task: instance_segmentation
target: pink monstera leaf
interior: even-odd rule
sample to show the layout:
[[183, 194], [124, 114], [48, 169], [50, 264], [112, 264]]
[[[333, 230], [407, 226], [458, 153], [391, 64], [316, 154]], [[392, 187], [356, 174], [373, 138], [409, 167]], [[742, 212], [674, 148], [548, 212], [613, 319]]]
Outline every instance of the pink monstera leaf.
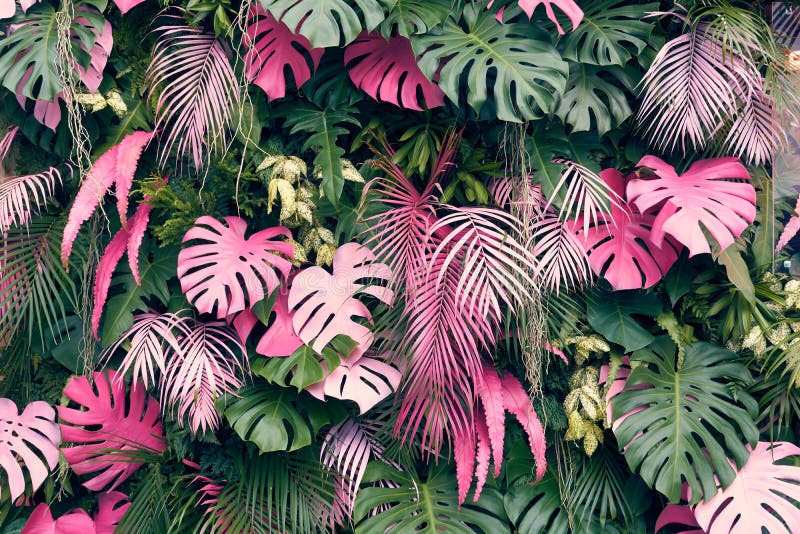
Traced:
[[25, 479], [23, 467], [28, 471], [32, 488], [34, 492], [43, 483], [49, 473], [58, 463], [59, 455], [58, 448], [61, 438], [58, 426], [55, 422], [55, 412], [50, 405], [42, 401], [35, 401], [27, 405], [20, 415], [15, 403], [11, 399], [0, 398], [0, 467], [5, 472], [12, 502], [25, 492]]
[[141, 286], [138, 265], [138, 254], [149, 219], [151, 207], [146, 201], [138, 206], [135, 213], [117, 233], [107, 246], [99, 262], [95, 273], [94, 296], [94, 304], [91, 317], [92, 331], [96, 339], [99, 339], [98, 335], [99, 323], [108, 294], [111, 283], [112, 275], [122, 256], [127, 251], [129, 264], [136, 283]]
[[800, 502], [800, 467], [793, 465], [778, 465], [776, 461], [793, 456], [800, 456], [800, 448], [788, 442], [759, 442], [751, 452], [748, 461], [738, 472], [732, 484], [705, 503], [701, 502], [694, 507], [694, 517], [705, 532], [723, 532], [733, 534], [742, 534], [766, 531], [772, 534], [788, 534], [800, 532], [800, 508], [794, 502]]
[[301, 339], [319, 353], [338, 335], [347, 335], [359, 344], [350, 357], [355, 358], [363, 354], [372, 343], [373, 335], [370, 329], [352, 318], [361, 317], [371, 322], [371, 314], [365, 305], [355, 297], [360, 294], [373, 296], [385, 304], [392, 304], [394, 291], [374, 283], [380, 281], [387, 282], [392, 276], [391, 270], [387, 265], [375, 262], [375, 255], [367, 248], [357, 243], [348, 243], [338, 248], [334, 255], [332, 275], [320, 267], [308, 267], [294, 277], [288, 300], [289, 309], [294, 310], [293, 325], [295, 331]]
[[[536, 9], [540, 4], [544, 4], [546, 15], [556, 26], [559, 33], [563, 35], [565, 33], [559, 22], [553, 9], [554, 6], [558, 8], [568, 17], [572, 25], [572, 30], [574, 30], [582, 20], [584, 13], [574, 0], [517, 0], [519, 7], [526, 13], [529, 18], [532, 18]], [[502, 10], [498, 15], [498, 19], [502, 20]], [[494, 0], [491, 0], [488, 5], [490, 8]]]
[[365, 356], [348, 357], [322, 381], [305, 388], [309, 393], [322, 400], [327, 396], [343, 400], [350, 400], [356, 402], [362, 414], [368, 411], [381, 401], [396, 391], [402, 377], [400, 371], [377, 358]]
[[[579, 221], [573, 224], [589, 258], [589, 263], [594, 273], [605, 278], [615, 290], [650, 288], [658, 282], [678, 258], [680, 246], [668, 235], [659, 246], [652, 242], [650, 235], [656, 217], [651, 214], [642, 214], [628, 204], [612, 203], [610, 213], [599, 213], [587, 230]], [[622, 198], [625, 193], [625, 180], [620, 172], [612, 168], [601, 171], [600, 176], [610, 189]]]
[[113, 46], [113, 41], [112, 26], [110, 22], [106, 21], [101, 33], [98, 33], [85, 19], [79, 16], [75, 19], [75, 23], [81, 24], [92, 29], [96, 36], [95, 44], [89, 52], [91, 58], [89, 66], [86, 68], [80, 65], [76, 65], [76, 70], [78, 73], [81, 81], [91, 93], [97, 92], [102, 81], [103, 73], [105, 67]]
[[14, 16], [16, 12], [16, 0], [0, 0], [0, 20], [10, 18]]
[[[255, 349], [258, 354], [270, 357], [287, 357], [294, 353], [304, 343], [295, 332], [292, 324], [293, 314], [289, 309], [288, 302], [289, 290], [284, 286], [280, 286], [271, 312], [276, 316], [257, 343]], [[260, 322], [255, 313], [249, 310], [244, 310], [235, 317], [233, 325], [244, 344], [255, 328]], [[291, 283], [291, 275], [287, 283]]]
[[484, 364], [481, 375], [476, 382], [476, 391], [481, 409], [477, 410], [473, 430], [459, 433], [454, 436], [455, 457], [457, 468], [459, 502], [463, 503], [468, 493], [474, 475], [478, 479], [473, 501], [478, 501], [488, 476], [490, 458], [494, 459], [494, 476], [499, 476], [502, 464], [505, 432], [505, 412], [513, 414], [522, 425], [528, 437], [530, 448], [536, 461], [536, 479], [543, 477], [546, 470], [544, 431], [528, 395], [518, 380], [512, 374], [507, 374], [501, 379], [496, 370], [492, 366]]
[[[430, 109], [444, 105], [444, 93], [440, 88], [425, 77], [418, 65], [409, 39], [401, 36], [393, 36], [387, 41], [377, 32], [363, 33], [345, 49], [345, 63], [348, 67], [348, 73], [354, 84], [376, 100], [391, 103], [397, 106], [415, 110]], [[422, 92], [423, 102], [418, 99], [418, 92]]]
[[79, 474], [100, 473], [82, 485], [93, 491], [99, 491], [107, 487], [112, 490], [134, 473], [142, 464], [132, 459], [130, 455], [138, 451], [160, 453], [166, 449], [159, 414], [160, 408], [158, 402], [147, 394], [143, 386], [139, 385], [130, 391], [126, 399], [125, 383], [115, 370], [93, 373], [94, 387], [85, 376], [70, 378], [63, 393], [67, 398], [86, 408], [87, 410], [58, 406], [59, 417], [66, 423], [61, 425], [63, 442], [77, 444], [71, 447], [62, 447], [62, 452], [74, 471]]
[[678, 176], [674, 168], [655, 156], [645, 156], [637, 165], [655, 171], [655, 177], [635, 179], [627, 183], [627, 198], [643, 213], [657, 211], [649, 238], [655, 245], [661, 247], [667, 233], [689, 249], [690, 256], [711, 251], [704, 229], [715, 239], [721, 250], [726, 249], [753, 222], [756, 212], [756, 191], [750, 183], [748, 170], [735, 158], [715, 158], [696, 161], [683, 175]]
[[64, 231], [61, 250], [62, 265], [67, 266], [73, 243], [83, 223], [90, 218], [111, 186], [115, 186], [115, 193], [119, 215], [124, 226], [127, 221], [128, 197], [138, 162], [145, 145], [152, 139], [153, 133], [138, 131], [128, 135], [118, 144], [99, 157], [92, 168], [84, 179], [72, 205]]
[[84, 510], [78, 509], [61, 516], [55, 520], [49, 507], [46, 503], [42, 503], [35, 508], [22, 530], [23, 534], [113, 534], [117, 525], [132, 503], [119, 504], [129, 498], [121, 492], [112, 491], [100, 494], [98, 498], [98, 510], [92, 520]]
[[293, 34], [288, 26], [274, 18], [272, 14], [266, 13], [260, 5], [251, 8], [244, 42], [247, 47], [245, 58], [245, 72], [248, 80], [263, 89], [271, 101], [286, 96], [287, 84], [286, 68], [290, 69], [296, 87], [299, 88], [311, 78], [312, 71], [317, 68], [324, 52], [323, 48], [313, 48], [306, 37]]
[[[669, 525], [679, 525], [689, 527], [699, 527], [691, 507], [683, 505], [672, 504], [668, 504], [659, 515], [656, 521], [655, 528], [656, 534], [663, 528]], [[704, 534], [703, 530], [699, 528], [694, 528], [691, 530], [684, 530], [679, 534]]]
[[34, 510], [22, 530], [22, 534], [92, 534], [96, 532], [94, 523], [89, 515], [83, 510], [77, 509], [72, 512], [65, 514], [55, 520], [49, 507], [46, 503], [41, 503]]
[[249, 308], [273, 292], [281, 284], [276, 270], [286, 278], [291, 268], [291, 262], [279, 254], [292, 258], [294, 251], [292, 243], [273, 239], [279, 235], [291, 239], [291, 232], [286, 227], [275, 227], [257, 232], [245, 239], [247, 222], [236, 216], [225, 217], [226, 225], [209, 216], [203, 216], [196, 221], [195, 226], [186, 233], [182, 242], [197, 240], [202, 243], [185, 248], [179, 253], [177, 270], [183, 292], [201, 313], [213, 313], [216, 308], [216, 316], [220, 319]]

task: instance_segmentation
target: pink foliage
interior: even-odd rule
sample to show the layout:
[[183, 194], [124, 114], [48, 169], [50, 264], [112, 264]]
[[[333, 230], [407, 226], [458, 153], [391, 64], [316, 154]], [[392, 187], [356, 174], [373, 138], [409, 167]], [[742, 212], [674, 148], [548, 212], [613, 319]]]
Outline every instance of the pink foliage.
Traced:
[[[274, 320], [268, 327], [266, 331], [258, 340], [255, 349], [256, 353], [269, 357], [288, 357], [304, 344], [302, 340], [295, 332], [292, 323], [294, 313], [289, 310], [288, 303], [289, 291], [283, 284], [278, 290], [274, 305], [271, 310], [275, 316]], [[244, 310], [237, 315], [232, 324], [244, 344], [259, 321], [255, 313], [249, 310]], [[290, 274], [289, 284], [292, 278]]]
[[[540, 4], [544, 4], [547, 17], [556, 25], [559, 34], [563, 35], [565, 32], [559, 23], [552, 6], [558, 7], [570, 20], [572, 25], [572, 31], [576, 28], [583, 18], [583, 12], [577, 4], [572, 0], [518, 0], [519, 7], [526, 13], [529, 18], [532, 18], [536, 9]], [[498, 19], [502, 20], [502, 10], [498, 15]], [[488, 5], [490, 8], [494, 0], [491, 0]]]
[[[79, 474], [100, 473], [82, 485], [95, 492], [107, 487], [112, 490], [134, 473], [143, 464], [131, 458], [131, 453], [142, 452], [159, 453], [165, 450], [162, 425], [159, 419], [159, 404], [140, 386], [130, 391], [126, 401], [125, 383], [115, 371], [93, 372], [94, 387], [85, 376], [71, 378], [64, 389], [64, 396], [82, 406], [87, 410], [58, 406], [58, 414], [65, 424], [60, 425], [64, 443], [75, 443], [73, 447], [62, 447], [62, 452], [74, 471]], [[87, 427], [99, 426], [96, 430]]]
[[322, 381], [307, 388], [308, 392], [321, 400], [327, 395], [331, 397], [343, 400], [351, 400], [357, 403], [362, 414], [368, 411], [381, 401], [393, 393], [399, 385], [402, 375], [397, 369], [377, 358], [360, 355], [347, 358]]
[[[800, 230], [800, 196], [798, 196], [793, 214], [785, 226], [775, 247], [775, 254], [779, 253]], [[0, 222], [0, 228], [2, 225], [0, 220]]]
[[[610, 213], [598, 213], [596, 224], [590, 224], [588, 231], [584, 231], [586, 221], [575, 221], [573, 225], [589, 257], [589, 264], [596, 275], [603, 276], [611, 285], [614, 290], [649, 288], [656, 284], [677, 260], [681, 246], [668, 236], [657, 246], [651, 238], [651, 231], [656, 217], [651, 214], [642, 214], [631, 204], [612, 203]], [[611, 169], [601, 171], [600, 176], [610, 189], [620, 197], [624, 197], [626, 181], [618, 170]]]
[[245, 58], [245, 72], [248, 80], [263, 89], [271, 101], [286, 96], [287, 80], [285, 69], [290, 68], [297, 89], [311, 78], [312, 71], [317, 68], [324, 52], [323, 48], [313, 48], [306, 37], [293, 34], [285, 24], [275, 19], [272, 14], [266, 13], [260, 5], [251, 8], [244, 41], [247, 51]]
[[47, 477], [51, 469], [56, 467], [59, 457], [58, 448], [61, 438], [58, 426], [55, 422], [55, 412], [50, 405], [42, 401], [35, 401], [27, 405], [20, 415], [14, 401], [0, 397], [0, 468], [5, 472], [10, 492], [10, 500], [13, 501], [25, 493], [25, 478], [22, 467], [28, 471], [33, 491], [37, 490]]
[[[221, 319], [251, 307], [273, 292], [281, 284], [276, 269], [285, 279], [291, 268], [291, 262], [279, 254], [292, 258], [295, 250], [291, 243], [273, 239], [279, 235], [291, 240], [291, 232], [286, 227], [275, 227], [257, 232], [245, 239], [247, 223], [239, 217], [231, 216], [225, 218], [226, 226], [210, 216], [204, 216], [199, 218], [183, 238], [183, 243], [197, 239], [203, 243], [184, 248], [179, 254], [177, 270], [183, 292], [201, 313], [213, 313], [216, 308], [216, 317]], [[246, 287], [242, 287], [240, 280], [244, 281]]]
[[[699, 527], [691, 507], [682, 505], [668, 504], [659, 515], [656, 521], [655, 528], [656, 533], [668, 525], [680, 525], [690, 527]], [[692, 530], [684, 530], [680, 534], [704, 534], [703, 529], [697, 528]]]
[[124, 14], [134, 7], [144, 2], [146, 0], [114, 0], [114, 2], [120, 10], [121, 13]]
[[530, 448], [535, 458], [537, 480], [542, 478], [546, 471], [544, 429], [534, 409], [530, 398], [518, 380], [512, 374], [507, 374], [501, 379], [493, 367], [484, 364], [481, 376], [477, 378], [477, 389], [484, 418], [476, 417], [473, 429], [454, 435], [454, 453], [457, 471], [459, 502], [463, 503], [468, 493], [474, 475], [478, 479], [473, 501], [478, 501], [489, 472], [490, 450], [494, 461], [494, 477], [499, 476], [502, 464], [505, 429], [505, 411], [512, 413], [520, 423], [528, 436]]
[[117, 233], [107, 246], [98, 264], [95, 274], [94, 297], [94, 304], [92, 312], [92, 331], [96, 339], [99, 339], [98, 334], [99, 323], [107, 297], [113, 273], [122, 256], [127, 248], [129, 264], [136, 283], [141, 286], [138, 265], [138, 254], [149, 219], [151, 207], [146, 201], [138, 206], [134, 215]]
[[[416, 110], [430, 109], [444, 105], [444, 93], [440, 88], [425, 77], [418, 65], [409, 39], [402, 36], [393, 36], [387, 41], [377, 32], [362, 32], [357, 39], [345, 49], [345, 63], [348, 67], [348, 72], [353, 83], [377, 101], [388, 102], [400, 107]], [[418, 101], [418, 92], [422, 92], [423, 102]]]
[[0, 20], [10, 18], [14, 16], [16, 12], [16, 0], [0, 0]]
[[69, 214], [62, 241], [61, 254], [62, 264], [66, 266], [74, 242], [83, 223], [90, 218], [107, 192], [114, 185], [120, 219], [124, 225], [127, 221], [128, 197], [139, 158], [145, 146], [152, 139], [153, 133], [138, 131], [128, 135], [118, 144], [100, 156], [85, 178], [76, 196]]
[[[110, 22], [106, 21], [102, 31], [100, 34], [93, 30], [96, 36], [96, 41], [90, 52], [91, 61], [87, 69], [80, 65], [74, 65], [81, 81], [90, 93], [96, 93], [98, 90], [102, 81], [103, 73], [113, 46], [112, 26]], [[79, 16], [75, 20], [74, 22], [88, 27], [88, 20]], [[79, 14], [80, 9], [76, 10]]]
[[54, 520], [49, 506], [45, 503], [40, 503], [32, 513], [22, 530], [23, 534], [113, 534], [117, 525], [132, 503], [119, 504], [129, 498], [125, 494], [115, 491], [102, 493], [98, 497], [98, 509], [93, 519], [83, 510], [77, 509]]
[[678, 176], [674, 168], [655, 156], [646, 156], [638, 163], [638, 167], [647, 167], [655, 172], [655, 177], [634, 179], [627, 183], [627, 197], [642, 214], [657, 210], [650, 236], [651, 241], [658, 247], [662, 247], [667, 233], [689, 249], [690, 256], [712, 251], [702, 229], [707, 230], [722, 250], [730, 246], [755, 218], [756, 208], [756, 191], [750, 183], [748, 170], [735, 158], [715, 158], [696, 161], [683, 175]]
[[377, 262], [374, 254], [367, 248], [357, 243], [347, 243], [336, 250], [333, 260], [333, 274], [329, 273], [320, 267], [313, 266], [302, 270], [293, 280], [288, 300], [289, 309], [294, 310], [293, 322], [294, 330], [301, 339], [319, 353], [338, 335], [347, 335], [359, 344], [349, 357], [357, 357], [364, 353], [374, 340], [371, 329], [356, 321], [352, 317], [362, 318], [371, 323], [371, 313], [363, 303], [355, 297], [360, 294], [371, 296], [388, 305], [392, 303], [394, 296], [393, 290], [376, 284], [376, 282], [389, 280], [392, 274], [389, 266]]
[[800, 509], [794, 502], [800, 502], [800, 468], [795, 465], [778, 465], [777, 461], [794, 456], [800, 456], [800, 448], [789, 442], [759, 442], [752, 451], [746, 464], [739, 470], [733, 483], [708, 501], [698, 503], [694, 508], [694, 515], [699, 525], [707, 532], [723, 532], [733, 534], [745, 534], [766, 531], [772, 534], [790, 534], [800, 532]]

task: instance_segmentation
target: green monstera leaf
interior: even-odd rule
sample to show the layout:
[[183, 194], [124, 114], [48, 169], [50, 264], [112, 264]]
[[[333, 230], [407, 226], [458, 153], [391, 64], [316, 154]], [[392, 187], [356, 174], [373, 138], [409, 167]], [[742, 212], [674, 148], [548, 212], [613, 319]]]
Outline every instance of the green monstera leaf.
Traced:
[[[277, 19], [287, 25], [293, 33], [304, 35], [315, 49], [349, 44], [365, 29], [372, 32], [385, 18], [385, 10], [392, 8], [394, 0], [355, 0], [351, 2], [344, 0], [261, 0], [261, 5]], [[350, 4], [355, 4], [358, 9]]]
[[650, 35], [655, 23], [655, 19], [642, 19], [643, 13], [658, 11], [659, 3], [638, 4], [634, 5], [618, 0], [602, 0], [583, 3], [584, 16], [582, 21], [573, 32], [565, 37], [563, 56], [570, 60], [600, 66], [623, 65], [631, 59], [633, 49], [638, 56], [647, 46]]
[[450, 14], [452, 10], [452, 0], [396, 0], [393, 7], [381, 24], [381, 33], [388, 40], [395, 30], [400, 35], [407, 37], [416, 34], [428, 33], [432, 27], [442, 23]]
[[441, 462], [432, 468], [425, 483], [413, 475], [379, 461], [369, 464], [362, 480], [366, 483], [389, 481], [393, 487], [363, 487], [358, 494], [353, 515], [356, 534], [369, 534], [379, 532], [430, 532], [458, 534], [474, 531], [469, 527], [477, 528], [479, 532], [502, 534], [511, 532], [503, 505], [502, 496], [493, 488], [485, 488], [476, 504], [470, 499], [459, 507], [455, 476], [448, 472], [446, 462]]
[[451, 17], [445, 22], [442, 33], [413, 37], [412, 41], [421, 69], [430, 80], [439, 72], [439, 86], [453, 102], [460, 102], [463, 94], [470, 107], [483, 116], [495, 116], [502, 120], [518, 122], [540, 118], [552, 110], [555, 99], [554, 94], [564, 92], [569, 67], [549, 41], [549, 37], [534, 25], [515, 23], [499, 24], [492, 14], [483, 10], [481, 6], [469, 4], [463, 10], [463, 25]]
[[[13, 32], [7, 33], [0, 42], [0, 78], [3, 86], [12, 91], [34, 100], [54, 101], [62, 89], [62, 83], [58, 73], [58, 66], [61, 61], [57, 48], [58, 38], [57, 12], [51, 5], [41, 4], [26, 14], [21, 14], [11, 22], [17, 24]], [[76, 18], [72, 22], [70, 29], [73, 36], [71, 40], [72, 53], [77, 64], [86, 70], [92, 59], [90, 52], [103, 30], [107, 22], [101, 13], [107, 4], [106, 0], [91, 0], [75, 3]]]
[[699, 342], [686, 346], [682, 363], [676, 361], [676, 347], [669, 338], [660, 337], [649, 348], [635, 353], [630, 358], [646, 363], [634, 368], [628, 377], [623, 391], [613, 398], [614, 432], [630, 468], [641, 476], [647, 484], [664, 494], [672, 502], [680, 501], [683, 482], [689, 484], [691, 504], [712, 498], [718, 491], [718, 484], [725, 488], [732, 483], [736, 475], [732, 461], [741, 469], [750, 457], [746, 444], [755, 445], [760, 435], [753, 420], [757, 412], [757, 403], [746, 391], [735, 388], [735, 382], [750, 383], [751, 375], [736, 354], [720, 346]]
[[513, 485], [504, 496], [504, 506], [510, 520], [519, 532], [534, 534], [565, 534], [570, 532], [570, 524], [567, 510], [562, 504], [557, 477], [549, 470], [542, 480], [532, 485], [521, 483]]
[[239, 391], [239, 398], [221, 398], [224, 416], [235, 431], [243, 440], [255, 443], [261, 452], [294, 451], [310, 445], [318, 430], [331, 421], [330, 413], [325, 404], [305, 394], [298, 395], [293, 389], [273, 386], [260, 382]]
[[654, 341], [655, 337], [632, 316], [637, 315], [654, 318], [662, 311], [662, 305], [658, 297], [652, 293], [633, 291], [599, 292], [587, 299], [587, 318], [591, 326], [608, 340], [623, 346], [626, 352], [642, 349]]
[[590, 131], [593, 121], [597, 131], [601, 136], [619, 125], [633, 114], [624, 91], [611, 80], [602, 77], [600, 73], [608, 73], [628, 87], [632, 89], [632, 85], [622, 68], [600, 68], [574, 62], [570, 67], [570, 74], [565, 93], [560, 96], [556, 114], [567, 124], [571, 125], [574, 131]]

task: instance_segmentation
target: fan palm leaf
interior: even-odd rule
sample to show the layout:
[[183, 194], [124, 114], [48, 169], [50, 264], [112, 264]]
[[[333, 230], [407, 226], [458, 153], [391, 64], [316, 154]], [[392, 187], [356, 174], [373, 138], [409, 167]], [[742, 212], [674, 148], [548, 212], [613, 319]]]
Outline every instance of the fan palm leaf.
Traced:
[[197, 170], [202, 168], [210, 156], [209, 150], [214, 151], [226, 145], [240, 101], [240, 93], [236, 75], [225, 52], [222, 42], [213, 35], [181, 24], [160, 27], [158, 40], [154, 47], [152, 59], [146, 74], [146, 83], [151, 86], [150, 97], [160, 88], [156, 109], [156, 128], [163, 132], [160, 156], [162, 164], [174, 147], [179, 158], [189, 155]]
[[533, 242], [532, 247], [537, 258], [536, 267], [536, 277], [543, 287], [557, 294], [562, 290], [575, 288], [580, 286], [591, 278], [591, 270], [588, 263], [588, 257], [585, 249], [576, 235], [576, 224], [572, 222], [563, 222], [551, 209], [534, 223], [534, 229], [532, 237]]

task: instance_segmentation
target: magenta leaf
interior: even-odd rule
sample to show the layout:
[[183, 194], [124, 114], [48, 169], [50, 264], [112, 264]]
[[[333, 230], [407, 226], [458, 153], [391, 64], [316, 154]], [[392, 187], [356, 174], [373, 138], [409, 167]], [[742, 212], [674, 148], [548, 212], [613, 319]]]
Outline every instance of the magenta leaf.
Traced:
[[[579, 221], [574, 222], [579, 237], [589, 257], [589, 264], [596, 275], [604, 277], [611, 285], [614, 290], [649, 288], [658, 282], [678, 258], [680, 247], [671, 237], [667, 236], [658, 247], [651, 241], [650, 235], [656, 216], [649, 214], [641, 214], [634, 207], [627, 204], [612, 203], [610, 213], [599, 213], [596, 220], [589, 225], [588, 231], [584, 231], [585, 225]], [[600, 175], [609, 188], [621, 197], [625, 194], [625, 180], [620, 172], [613, 169], [602, 170]]]
[[77, 509], [54, 520], [49, 506], [45, 503], [41, 503], [34, 510], [22, 530], [22, 534], [75, 534], [79, 533], [88, 534], [96, 533], [94, 523], [89, 515], [83, 510]]
[[128, 197], [139, 158], [143, 150], [154, 134], [138, 131], [128, 135], [118, 144], [100, 156], [85, 178], [76, 196], [69, 214], [63, 237], [61, 253], [62, 264], [66, 267], [73, 243], [77, 236], [81, 225], [90, 218], [111, 186], [115, 186], [119, 216], [124, 225], [127, 221]]
[[522, 426], [528, 436], [531, 451], [536, 462], [536, 477], [539, 481], [546, 473], [545, 442], [544, 430], [533, 407], [531, 399], [518, 380], [512, 375], [507, 373], [502, 379], [504, 408], [510, 413], [514, 415]]
[[396, 390], [402, 377], [401, 373], [390, 365], [376, 358], [365, 356], [347, 358], [321, 382], [310, 386], [305, 390], [322, 401], [326, 395], [337, 399], [354, 401], [358, 404], [360, 413], [365, 413]]
[[654, 170], [656, 177], [630, 180], [627, 186], [627, 198], [643, 213], [657, 211], [650, 236], [651, 241], [660, 248], [663, 244], [665, 234], [669, 234], [688, 248], [690, 256], [711, 251], [704, 229], [715, 239], [721, 251], [730, 246], [755, 218], [756, 208], [756, 191], [750, 183], [748, 170], [735, 158], [715, 158], [696, 161], [683, 175], [678, 176], [674, 168], [655, 156], [645, 156], [637, 165]]
[[[442, 90], [425, 77], [418, 65], [409, 39], [401, 36], [393, 36], [387, 41], [377, 32], [367, 33], [363, 31], [356, 40], [345, 49], [345, 61], [349, 75], [354, 84], [377, 101], [388, 102], [400, 107], [415, 110], [430, 109], [444, 105], [444, 94]], [[418, 92], [422, 93], [423, 101], [418, 100]]]
[[114, 2], [117, 6], [122, 14], [124, 14], [134, 7], [144, 2], [146, 0], [114, 0]]
[[107, 297], [113, 273], [126, 249], [127, 249], [129, 262], [136, 284], [141, 285], [138, 267], [138, 254], [149, 219], [151, 207], [146, 201], [138, 206], [134, 215], [117, 233], [107, 246], [99, 262], [95, 273], [94, 296], [94, 303], [91, 320], [93, 333], [96, 339], [99, 339], [98, 334], [99, 323]]
[[55, 412], [50, 405], [42, 401], [35, 401], [27, 405], [20, 415], [15, 403], [11, 399], [0, 398], [0, 467], [5, 473], [12, 503], [25, 492], [25, 478], [22, 468], [28, 471], [33, 492], [39, 487], [47, 477], [51, 469], [55, 468], [59, 460], [58, 446], [61, 439], [58, 426], [55, 422]]
[[276, 270], [286, 278], [291, 267], [290, 261], [278, 254], [293, 258], [294, 250], [292, 243], [272, 239], [278, 235], [291, 239], [291, 232], [286, 227], [275, 227], [254, 233], [250, 238], [244, 238], [247, 224], [242, 218], [231, 216], [225, 218], [226, 226], [210, 216], [203, 216], [196, 221], [195, 226], [186, 233], [182, 242], [197, 240], [203, 243], [184, 248], [179, 254], [177, 270], [183, 292], [196, 308], [203, 313], [214, 313], [220, 319], [249, 308], [273, 292], [281, 284]]
[[[292, 325], [293, 313], [289, 310], [288, 303], [289, 290], [282, 285], [279, 290], [271, 310], [274, 314], [275, 318], [262, 336], [258, 340], [255, 349], [258, 354], [270, 357], [286, 357], [292, 355], [304, 342], [297, 336]], [[260, 322], [255, 313], [249, 310], [244, 310], [237, 315], [233, 322], [234, 327], [243, 343], [245, 343], [255, 327]]]
[[372, 343], [373, 335], [370, 329], [352, 318], [359, 317], [371, 322], [371, 313], [363, 303], [354, 297], [360, 294], [372, 296], [387, 305], [392, 303], [394, 294], [392, 290], [374, 283], [389, 280], [392, 274], [388, 265], [375, 262], [375, 255], [367, 248], [357, 243], [347, 243], [336, 250], [333, 260], [333, 274], [329, 273], [320, 267], [308, 267], [297, 274], [292, 283], [288, 301], [289, 308], [294, 311], [293, 324], [295, 332], [319, 354], [338, 335], [348, 336], [359, 344], [350, 357], [357, 357], [364, 353]]
[[[682, 505], [672, 504], [668, 504], [659, 515], [656, 521], [655, 528], [656, 533], [668, 525], [680, 525], [690, 527], [699, 527], [691, 507]], [[703, 530], [698, 528], [693, 530], [684, 530], [679, 534], [704, 534]]]
[[130, 390], [127, 400], [124, 381], [120, 379], [116, 371], [93, 372], [94, 388], [86, 377], [72, 377], [64, 389], [64, 396], [82, 406], [87, 410], [58, 406], [59, 417], [66, 423], [60, 425], [64, 443], [75, 443], [73, 447], [62, 447], [62, 452], [74, 471], [79, 474], [100, 473], [82, 485], [93, 491], [98, 491], [107, 487], [112, 490], [134, 473], [143, 464], [130, 457], [137, 452], [159, 453], [165, 450], [162, 425], [159, 419], [159, 404], [140, 386]]
[[[794, 213], [786, 224], [779, 238], [775, 248], [775, 254], [779, 254], [789, 242], [800, 230], [800, 197], [799, 195], [794, 209]], [[0, 230], [2, 227], [2, 218], [0, 215]]]
[[788, 442], [759, 442], [751, 452], [748, 461], [738, 472], [732, 484], [707, 501], [698, 503], [694, 508], [694, 517], [705, 532], [724, 532], [734, 534], [741, 534], [766, 531], [772, 534], [789, 534], [800, 532], [800, 507], [796, 504], [800, 499], [800, 468], [795, 465], [782, 465], [775, 463], [785, 458], [800, 456], [800, 448]]
[[306, 37], [293, 34], [285, 24], [276, 20], [272, 14], [266, 13], [260, 5], [251, 8], [244, 44], [248, 47], [245, 57], [245, 72], [248, 80], [263, 89], [270, 101], [286, 96], [287, 83], [286, 68], [290, 69], [296, 87], [299, 88], [311, 78], [312, 71], [317, 68], [324, 52], [323, 48], [313, 48]]
[[[503, 399], [503, 389], [501, 380], [494, 368], [484, 364], [482, 377], [476, 381], [476, 391], [483, 409], [484, 419], [480, 419], [486, 428], [493, 455], [495, 469], [494, 476], [498, 478], [502, 466], [505, 430], [505, 411]], [[483, 481], [478, 476], [479, 484]], [[481, 494], [477, 490], [476, 495]]]
[[102, 493], [98, 496], [98, 509], [94, 516], [94, 522], [95, 534], [113, 534], [116, 527], [132, 503], [119, 504], [128, 499], [127, 495], [116, 491], [110, 491], [112, 492]]

